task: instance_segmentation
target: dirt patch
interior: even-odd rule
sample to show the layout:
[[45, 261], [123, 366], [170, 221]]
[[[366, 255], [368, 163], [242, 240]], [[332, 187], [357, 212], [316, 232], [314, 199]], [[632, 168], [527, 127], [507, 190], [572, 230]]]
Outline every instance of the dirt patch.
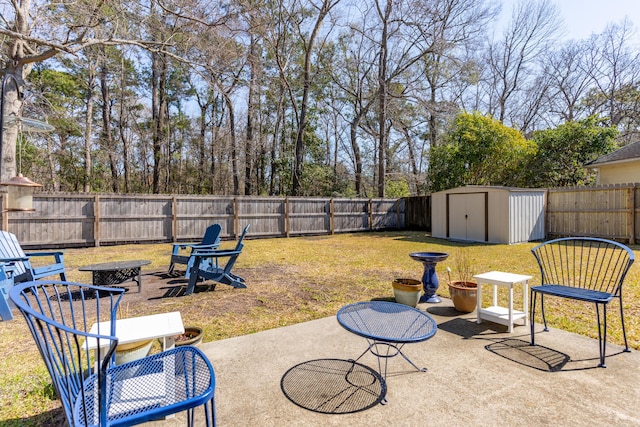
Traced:
[[299, 275], [286, 266], [272, 266], [259, 269], [259, 274], [256, 269], [235, 269], [234, 273], [244, 277], [247, 283], [247, 289], [237, 289], [230, 286], [209, 281], [199, 282], [192, 295], [185, 295], [188, 283], [183, 271], [176, 271], [171, 275], [161, 271], [144, 273], [142, 277], [142, 288], [140, 293], [134, 281], [121, 284], [127, 290], [120, 304], [122, 317], [130, 317], [169, 311], [180, 311], [185, 326], [198, 326], [205, 330], [205, 341], [232, 336], [252, 331], [244, 328], [234, 332], [231, 327], [224, 327], [224, 323], [260, 322], [261, 318], [270, 315], [275, 326], [283, 322], [290, 323], [287, 319], [288, 313], [319, 301], [318, 295], [326, 295], [326, 285], [307, 280], [301, 280]]

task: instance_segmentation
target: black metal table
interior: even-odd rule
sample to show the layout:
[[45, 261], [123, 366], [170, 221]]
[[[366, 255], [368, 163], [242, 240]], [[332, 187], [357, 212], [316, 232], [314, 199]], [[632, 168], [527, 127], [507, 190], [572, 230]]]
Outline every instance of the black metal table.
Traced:
[[[354, 361], [357, 361], [369, 351], [377, 357], [378, 363], [378, 369], [386, 384], [387, 364], [388, 358], [400, 355], [417, 370], [425, 372], [427, 368], [419, 368], [401, 351], [404, 345], [410, 343], [416, 343], [428, 340], [434, 336], [437, 330], [437, 325], [434, 319], [427, 313], [406, 305], [383, 301], [370, 301], [351, 304], [340, 309], [337, 314], [337, 319], [340, 325], [350, 332], [368, 339], [369, 347]], [[384, 367], [380, 361], [384, 358]], [[386, 399], [381, 402], [386, 404]]]
[[129, 261], [118, 261], [114, 262], [93, 264], [79, 268], [79, 271], [91, 271], [92, 275], [93, 285], [100, 286], [109, 286], [121, 284], [131, 279], [138, 284], [138, 292], [141, 292], [141, 267], [152, 262], [148, 260], [131, 260]]

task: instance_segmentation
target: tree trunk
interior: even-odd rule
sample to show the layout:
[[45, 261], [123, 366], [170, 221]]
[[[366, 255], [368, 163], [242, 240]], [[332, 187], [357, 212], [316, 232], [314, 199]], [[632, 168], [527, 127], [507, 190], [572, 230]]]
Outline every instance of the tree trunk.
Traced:
[[357, 138], [357, 131], [362, 115], [358, 114], [350, 124], [350, 140], [352, 148], [354, 154], [355, 172], [355, 191], [357, 196], [362, 196], [362, 174], [363, 168], [361, 155], [359, 146]]
[[91, 191], [91, 177], [92, 173], [91, 154], [92, 133], [93, 113], [94, 96], [95, 74], [94, 64], [90, 55], [88, 55], [87, 68], [87, 92], [85, 124], [84, 141], [84, 175], [83, 179], [84, 183], [84, 192], [87, 193]]
[[167, 105], [166, 104], [166, 93], [165, 89], [166, 85], [167, 64], [164, 58], [158, 54], [154, 53], [152, 55], [152, 110], [153, 132], [153, 141], [152, 145], [154, 162], [152, 176], [152, 192], [157, 195], [160, 191], [160, 177], [161, 167], [162, 147], [165, 139], [164, 134], [166, 126], [165, 121]]
[[205, 145], [206, 137], [206, 126], [207, 124], [206, 117], [209, 105], [208, 103], [200, 104], [200, 111], [199, 130], [198, 153], [198, 182], [196, 186], [198, 194], [202, 194], [204, 189], [205, 179], [204, 172], [205, 174], [205, 153], [206, 143]]
[[255, 37], [253, 34], [251, 37], [248, 56], [249, 74], [248, 100], [247, 111], [247, 125], [246, 132], [245, 155], [245, 176], [244, 195], [251, 195], [252, 191], [252, 168], [253, 154], [255, 147], [253, 131], [254, 113], [254, 97], [256, 85], [256, 63], [255, 58], [256, 42]]
[[22, 100], [19, 94], [22, 93], [23, 81], [21, 77], [22, 73], [22, 67], [18, 66], [17, 68], [4, 68], [5, 76], [3, 80], [3, 87], [4, 91], [3, 96], [4, 108], [4, 112], [0, 111], [3, 116], [2, 143], [0, 155], [1, 169], [0, 182], [5, 182], [17, 175], [16, 168], [16, 145], [18, 137], [18, 124], [17, 119], [15, 122], [16, 126], [8, 126], [6, 119], [13, 116], [18, 117], [22, 106]]
[[126, 70], [124, 62], [124, 55], [121, 59], [121, 68], [120, 73], [121, 77], [119, 111], [119, 133], [123, 148], [124, 190], [126, 194], [130, 192], [130, 173], [129, 150], [129, 143], [126, 136], [125, 119], [124, 120], [126, 114], [125, 109], [126, 77]]
[[387, 0], [384, 14], [380, 9], [378, 3], [378, 12], [382, 20], [383, 27], [380, 44], [378, 77], [379, 87], [379, 125], [378, 180], [378, 197], [385, 198], [385, 185], [388, 137], [386, 123], [387, 118], [386, 114], [387, 92], [387, 70], [388, 52], [387, 48], [388, 40], [388, 23], [391, 12], [392, 4], [392, 0]]
[[[117, 166], [115, 156], [115, 146], [111, 129], [111, 108], [110, 93], [108, 85], [107, 72], [107, 66], [103, 62], [100, 73], [100, 78], [102, 101], [103, 143], [108, 155], [112, 181], [112, 190], [115, 194], [119, 192]], [[107, 61], [105, 57], [102, 57], [103, 61]]]
[[228, 109], [229, 121], [230, 140], [231, 148], [231, 157], [233, 180], [233, 195], [240, 195], [240, 186], [238, 173], [239, 173], [237, 153], [237, 145], [235, 129], [235, 116], [233, 102], [229, 93], [224, 93], [223, 96]]
[[295, 151], [295, 159], [293, 175], [292, 194], [297, 196], [302, 195], [302, 167], [304, 159], [304, 135], [306, 128], [306, 119], [308, 107], [309, 94], [311, 86], [311, 71], [312, 53], [316, 38], [324, 19], [333, 5], [330, 4], [330, 0], [324, 0], [319, 12], [318, 16], [305, 48], [305, 53], [303, 79], [303, 89], [300, 114], [296, 138]]

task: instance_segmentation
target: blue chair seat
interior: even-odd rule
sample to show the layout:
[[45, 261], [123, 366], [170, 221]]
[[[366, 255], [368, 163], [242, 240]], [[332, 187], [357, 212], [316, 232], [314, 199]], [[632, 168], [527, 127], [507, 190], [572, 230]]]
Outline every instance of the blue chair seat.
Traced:
[[[109, 409], [107, 419], [110, 426], [121, 426], [137, 424], [186, 410], [193, 406], [204, 405], [213, 399], [215, 380], [209, 361], [199, 349], [189, 346], [183, 346], [135, 361], [109, 368], [106, 373], [107, 383], [107, 405]], [[80, 426], [92, 426], [99, 425], [97, 417], [99, 404], [97, 400], [99, 375], [95, 374], [87, 378], [83, 383], [84, 393], [77, 396], [74, 406], [74, 416]]]
[[607, 303], [611, 301], [613, 297], [612, 293], [562, 285], [557, 285], [549, 284], [551, 285], [532, 286], [532, 291], [555, 296], [590, 302], [603, 303]]

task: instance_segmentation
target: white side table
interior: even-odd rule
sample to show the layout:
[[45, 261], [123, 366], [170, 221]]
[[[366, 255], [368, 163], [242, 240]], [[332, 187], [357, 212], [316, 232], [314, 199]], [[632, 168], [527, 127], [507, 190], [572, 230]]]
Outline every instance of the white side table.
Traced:
[[[116, 334], [119, 344], [125, 344], [138, 341], [152, 339], [160, 339], [162, 343], [162, 350], [172, 349], [175, 345], [174, 337], [185, 332], [180, 312], [173, 312], [130, 318], [116, 319]], [[99, 330], [103, 334], [110, 334], [110, 321], [105, 321], [98, 324], [93, 324], [90, 333], [97, 334]], [[97, 349], [97, 341], [93, 338], [87, 338], [88, 349]], [[169, 360], [164, 367], [165, 371], [170, 373], [175, 369], [173, 363]], [[136, 389], [138, 393], [153, 393], [157, 390], [140, 390]], [[173, 390], [174, 388], [172, 384], [167, 384], [167, 390]], [[97, 370], [102, 360], [97, 360], [95, 369]], [[170, 419], [176, 416], [172, 414], [165, 417], [165, 419]], [[166, 376], [172, 382], [174, 377], [170, 374]], [[157, 373], [153, 375], [162, 375]]]
[[[483, 319], [507, 326], [510, 334], [513, 329], [514, 322], [518, 320], [522, 320], [525, 327], [528, 323], [528, 282], [533, 276], [522, 275], [496, 271], [493, 271], [473, 276], [478, 281], [477, 292], [477, 323], [479, 324]], [[514, 285], [522, 282], [523, 288], [523, 311], [515, 311], [513, 305], [513, 289]], [[482, 306], [482, 284], [488, 284], [493, 285], [493, 302], [492, 306], [484, 308]], [[498, 306], [498, 286], [508, 287], [508, 307], [504, 307]]]
[[[151, 339], [160, 339], [162, 342], [162, 350], [172, 349], [175, 345], [174, 336], [184, 333], [184, 328], [180, 312], [170, 312], [153, 315], [121, 319], [116, 319], [116, 334], [119, 344], [125, 344], [133, 342]], [[110, 331], [110, 322], [106, 321], [99, 324], [93, 324], [90, 333], [95, 334], [99, 331], [103, 334], [108, 335]], [[88, 338], [88, 350], [94, 350], [98, 347], [95, 338]]]

